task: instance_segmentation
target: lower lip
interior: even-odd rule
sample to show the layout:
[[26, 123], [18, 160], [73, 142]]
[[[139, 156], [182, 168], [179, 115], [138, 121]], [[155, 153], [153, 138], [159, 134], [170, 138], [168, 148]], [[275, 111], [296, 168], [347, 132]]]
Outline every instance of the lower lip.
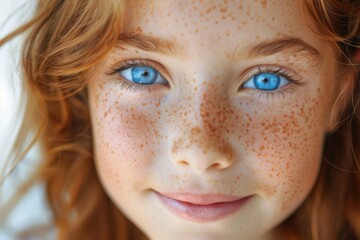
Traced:
[[240, 199], [235, 201], [227, 202], [216, 203], [207, 205], [198, 205], [176, 200], [165, 196], [161, 194], [157, 193], [157, 195], [166, 208], [171, 212], [176, 215], [182, 218], [190, 221], [203, 223], [217, 220], [221, 219], [238, 211], [241, 207], [245, 205], [251, 197], [251, 196]]

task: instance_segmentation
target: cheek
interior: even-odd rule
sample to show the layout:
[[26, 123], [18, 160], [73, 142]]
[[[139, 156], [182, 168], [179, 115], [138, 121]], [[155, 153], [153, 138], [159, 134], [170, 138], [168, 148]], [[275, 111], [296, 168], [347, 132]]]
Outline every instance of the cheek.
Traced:
[[317, 98], [306, 98], [299, 101], [288, 101], [280, 106], [275, 106], [271, 107], [266, 103], [266, 107], [258, 106], [255, 107], [256, 111], [249, 110], [243, 119], [242, 129], [237, 137], [238, 144], [244, 146], [248, 161], [247, 165], [262, 194], [268, 198], [281, 203], [282, 209], [287, 209], [303, 199], [307, 195], [315, 181], [319, 168], [321, 157], [324, 134], [324, 127], [325, 107], [320, 105]]
[[[104, 91], [99, 97], [92, 100], [92, 116], [95, 154], [98, 171], [104, 185], [116, 190], [115, 192], [120, 192], [125, 188], [129, 190], [140, 184], [146, 174], [151, 168], [151, 164], [159, 144], [159, 133], [156, 122], [158, 102], [154, 101], [148, 102], [143, 102], [136, 101], [136, 105], [131, 101], [122, 101], [122, 97], [108, 91]], [[147, 111], [143, 111], [146, 107]]]

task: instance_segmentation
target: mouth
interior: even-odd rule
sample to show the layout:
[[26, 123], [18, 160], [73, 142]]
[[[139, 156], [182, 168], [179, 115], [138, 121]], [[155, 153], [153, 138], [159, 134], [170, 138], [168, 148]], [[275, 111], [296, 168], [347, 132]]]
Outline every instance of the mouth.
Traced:
[[202, 223], [214, 221], [224, 218], [237, 212], [250, 200], [251, 196], [244, 197], [240, 197], [228, 195], [218, 194], [206, 194], [202, 195], [187, 193], [163, 193], [155, 192], [159, 199], [165, 207], [169, 211], [179, 217], [190, 221]]

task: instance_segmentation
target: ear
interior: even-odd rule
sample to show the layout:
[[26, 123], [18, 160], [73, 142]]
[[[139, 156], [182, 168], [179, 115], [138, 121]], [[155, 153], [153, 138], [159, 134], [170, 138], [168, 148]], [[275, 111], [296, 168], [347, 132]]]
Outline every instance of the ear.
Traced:
[[333, 103], [332, 109], [330, 115], [330, 122], [328, 132], [334, 132], [341, 123], [341, 118], [342, 120], [346, 109], [351, 103], [353, 99], [353, 90], [355, 81], [358, 77], [358, 73], [355, 66], [349, 65], [346, 69], [337, 80], [339, 81], [337, 85], [334, 104]]

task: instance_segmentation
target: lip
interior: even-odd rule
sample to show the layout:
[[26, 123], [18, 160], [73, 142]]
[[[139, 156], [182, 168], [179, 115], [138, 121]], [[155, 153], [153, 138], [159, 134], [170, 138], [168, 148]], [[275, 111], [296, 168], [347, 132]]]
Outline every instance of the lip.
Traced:
[[163, 193], [155, 192], [158, 197], [162, 203], [169, 211], [177, 216], [190, 221], [203, 223], [217, 220], [222, 219], [236, 212], [242, 208], [249, 200], [252, 196], [242, 197], [234, 196], [230, 195], [218, 194], [203, 194], [203, 195], [188, 193]]

